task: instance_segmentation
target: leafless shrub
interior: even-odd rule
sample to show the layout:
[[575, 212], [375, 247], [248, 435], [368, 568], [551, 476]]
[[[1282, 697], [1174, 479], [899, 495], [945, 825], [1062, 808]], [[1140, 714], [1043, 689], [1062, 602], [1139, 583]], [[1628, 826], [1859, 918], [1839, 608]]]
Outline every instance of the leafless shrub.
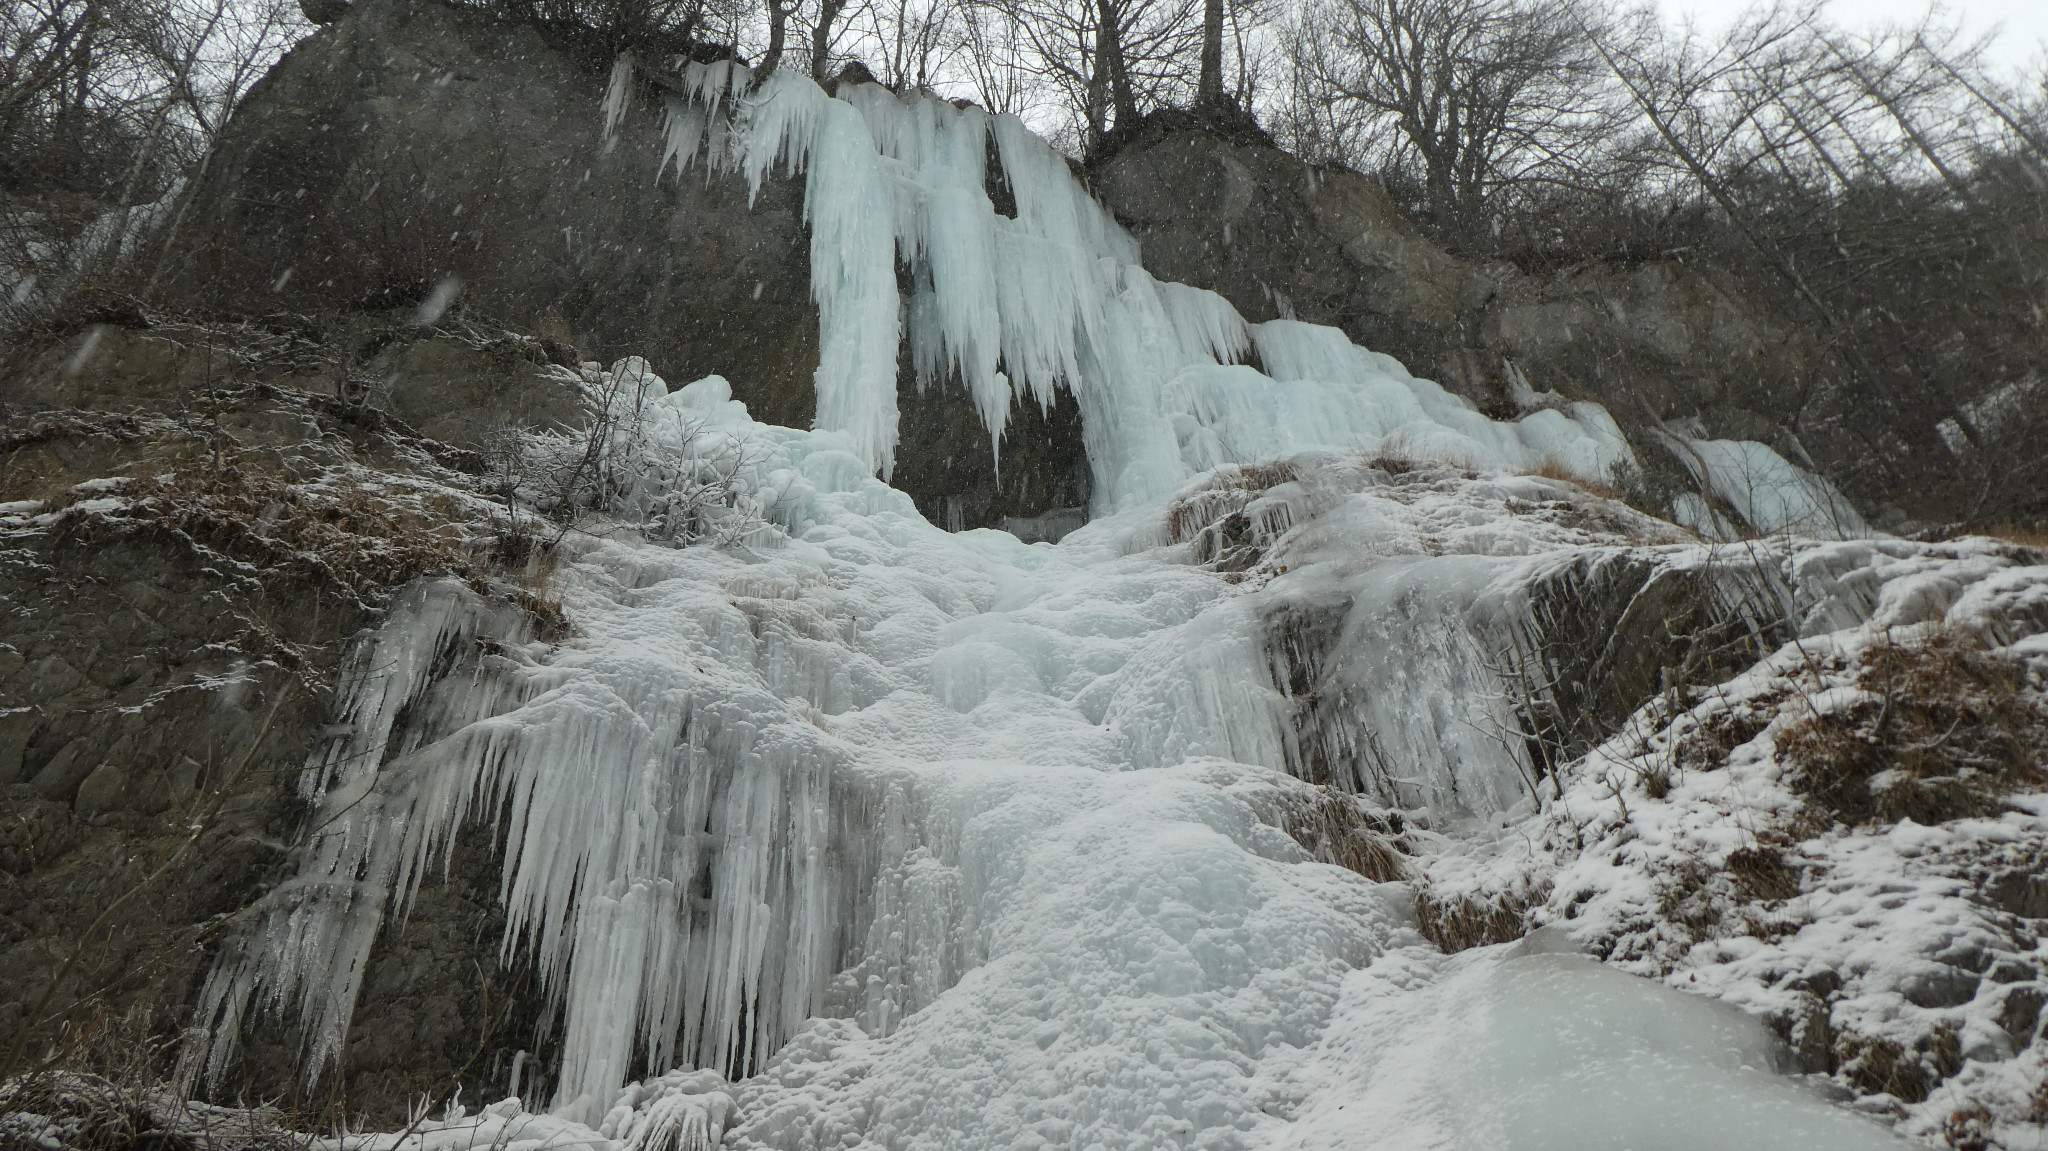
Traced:
[[585, 430], [519, 433], [500, 455], [506, 472], [502, 486], [553, 519], [557, 540], [593, 512], [610, 516], [654, 539], [682, 547], [703, 542], [723, 547], [742, 544], [763, 526], [759, 508], [752, 501], [747, 475], [753, 462], [746, 444], [734, 436], [709, 436], [700, 420], [655, 429], [651, 418], [644, 372], [628, 368], [583, 382]]
[[1867, 654], [1857, 684], [1877, 696], [1840, 711], [1814, 715], [1786, 730], [1777, 740], [1778, 752], [1796, 768], [1791, 786], [1820, 811], [1847, 823], [1909, 819], [1928, 824], [2001, 810], [2003, 794], [2048, 781], [2041, 759], [2048, 746], [2048, 712], [2025, 692], [2024, 667], [2016, 660], [1984, 650], [1966, 635], [1944, 632], [1923, 643], [1885, 643]]

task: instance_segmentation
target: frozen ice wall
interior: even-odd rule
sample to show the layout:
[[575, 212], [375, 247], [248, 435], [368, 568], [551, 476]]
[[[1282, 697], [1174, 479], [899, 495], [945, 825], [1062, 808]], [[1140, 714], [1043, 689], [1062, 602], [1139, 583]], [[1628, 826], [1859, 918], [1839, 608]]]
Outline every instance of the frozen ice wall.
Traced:
[[[1484, 658], [1487, 637], [1524, 609], [1518, 596], [1567, 556], [1675, 538], [1612, 504], [1599, 531], [1559, 480], [1416, 466], [1390, 472], [1348, 453], [1301, 455], [1281, 469], [1222, 469], [1169, 499], [1093, 522], [1053, 548], [992, 531], [944, 533], [870, 473], [847, 433], [756, 425], [716, 376], [675, 391], [630, 359], [595, 384], [602, 395], [632, 395], [638, 477], [688, 477], [703, 459], [738, 461], [729, 514], [758, 517], [730, 546], [677, 546], [666, 508], [628, 474], [611, 519], [566, 537], [553, 591], [575, 628], [555, 643], [453, 582], [416, 588], [357, 655], [333, 738], [310, 759], [301, 782], [318, 813], [293, 880], [270, 895], [216, 968], [199, 1004], [213, 1041], [187, 1053], [191, 1077], [229, 1065], [235, 1029], [253, 1013], [281, 1011], [302, 1025], [315, 1068], [340, 1050], [370, 948], [459, 835], [503, 836], [504, 958], [534, 966], [562, 1012], [557, 1090], [432, 1133], [435, 1147], [531, 1128], [547, 1139], [710, 1122], [711, 1106], [637, 1088], [628, 1121], [613, 1114], [623, 1083], [678, 1066], [734, 1077], [729, 1146], [1010, 1147], [1019, 1133], [1112, 1146], [1259, 1146], [1287, 1062], [1314, 1048], [1360, 966], [1414, 942], [1407, 887], [1370, 883], [1302, 834], [1333, 794], [1293, 778], [1303, 716], [1273, 664], [1274, 620], [1297, 605], [1337, 599], [1330, 683], [1370, 698], [1343, 721], [1411, 766], [1395, 788], [1355, 777], [1330, 780], [1441, 830], [1528, 799], [1526, 768], [1501, 742], [1462, 738], [1510, 694]], [[1246, 579], [1209, 563], [1211, 528], [1234, 515], [1252, 523], [1264, 557]], [[1856, 576], [1810, 574], [1815, 596]], [[1683, 546], [1645, 552], [1678, 564]]]
[[[896, 358], [904, 321], [918, 385], [965, 387], [998, 449], [1012, 403], [1050, 403], [1056, 388], [1070, 389], [1081, 408], [1099, 515], [1135, 507], [1170, 494], [1190, 477], [1223, 463], [1252, 463], [1310, 449], [1398, 452], [1480, 468], [1537, 471], [1547, 464], [1588, 480], [1607, 480], [1631, 457], [1607, 413], [1587, 403], [1500, 424], [1391, 359], [1353, 346], [1339, 330], [1285, 320], [1251, 326], [1214, 292], [1154, 280], [1141, 266], [1137, 245], [1075, 180], [1065, 160], [1016, 120], [922, 96], [899, 97], [877, 84], [844, 85], [835, 99], [805, 77], [779, 71], [744, 96], [731, 64], [693, 65], [667, 111], [667, 162], [687, 168], [703, 143], [711, 163], [737, 165], [756, 190], [773, 170], [805, 174], [813, 284], [821, 330], [817, 428], [844, 432], [855, 455], [886, 478], [896, 452]], [[1011, 191], [1016, 215], [998, 214], [985, 190], [993, 174]], [[607, 131], [621, 115], [623, 97], [607, 98]], [[909, 269], [910, 298], [899, 294], [897, 264]], [[727, 112], [735, 113], [736, 131], [721, 135]], [[1255, 350], [1265, 372], [1241, 364]], [[988, 169], [991, 139], [1001, 171]]]

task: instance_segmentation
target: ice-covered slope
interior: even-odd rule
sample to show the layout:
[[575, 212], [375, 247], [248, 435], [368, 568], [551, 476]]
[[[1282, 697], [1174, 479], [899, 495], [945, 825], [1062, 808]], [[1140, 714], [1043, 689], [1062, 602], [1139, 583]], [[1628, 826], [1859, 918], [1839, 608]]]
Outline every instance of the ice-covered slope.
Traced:
[[[479, 1146], [526, 1130], [549, 1146], [628, 1135], [654, 1112], [728, 1123], [728, 1147], [1475, 1146], [1537, 1106], [1536, 1146], [1627, 1146], [1649, 1113], [1603, 1110], [1629, 1099], [1683, 1100], [1710, 1146], [1876, 1147], [1883, 1131], [1770, 1074], [1764, 1032], [1575, 958], [1478, 951], [1448, 964], [1416, 934], [1411, 886], [1368, 879], [1357, 847], [1399, 818], [1425, 836], [1462, 836], [1499, 808], [1529, 809], [1530, 762], [1513, 737], [1515, 691], [1487, 646], [1538, 610], [1531, 592], [1586, 556], [1638, 556], [1678, 572], [1712, 557], [1658, 523], [1554, 481], [1343, 455], [1300, 456], [1284, 468], [1213, 473], [1171, 500], [1094, 522], [1056, 546], [932, 528], [851, 451], [848, 436], [755, 425], [715, 377], [672, 393], [634, 362], [598, 382], [643, 413], [631, 445], [668, 491], [705, 472], [736, 476], [713, 509], [735, 546], [678, 548], [651, 539], [645, 492], [623, 491], [641, 526], [570, 536], [554, 588], [579, 634], [550, 648], [455, 584], [425, 586], [394, 613], [347, 686], [344, 729], [305, 777], [321, 813], [301, 868], [207, 989], [220, 1057], [241, 1014], [282, 998], [312, 1024], [317, 1055], [335, 1052], [379, 918], [394, 911], [469, 817], [507, 833], [508, 953], [536, 961], [565, 1006], [559, 1092], [472, 1118], [411, 1135]], [[1400, 778], [1339, 780], [1369, 797], [1355, 800], [1293, 778], [1307, 721], [1289, 690], [1279, 622], [1339, 591], [1352, 598], [1323, 628], [1338, 650], [1372, 658], [1328, 674], [1362, 685], [1376, 705], [1346, 730], [1396, 738]], [[629, 1078], [675, 1064], [751, 1076], [731, 1087], [699, 1077], [616, 1095]]]

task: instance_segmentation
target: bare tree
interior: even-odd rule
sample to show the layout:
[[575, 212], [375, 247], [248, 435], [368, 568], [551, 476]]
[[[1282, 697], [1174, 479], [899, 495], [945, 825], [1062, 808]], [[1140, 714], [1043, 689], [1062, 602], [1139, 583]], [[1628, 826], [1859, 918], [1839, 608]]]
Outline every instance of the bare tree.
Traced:
[[1291, 39], [1296, 68], [1310, 86], [1333, 98], [1322, 103], [1325, 117], [1356, 117], [1369, 123], [1347, 133], [1383, 150], [1375, 166], [1418, 169], [1429, 214], [1440, 228], [1471, 231], [1484, 222], [1491, 197], [1541, 183], [1582, 182], [1598, 168], [1602, 150], [1617, 134], [1622, 120], [1587, 29], [1596, 14], [1577, 2], [1540, 3], [1535, 0], [1322, 0], [1310, 7]]

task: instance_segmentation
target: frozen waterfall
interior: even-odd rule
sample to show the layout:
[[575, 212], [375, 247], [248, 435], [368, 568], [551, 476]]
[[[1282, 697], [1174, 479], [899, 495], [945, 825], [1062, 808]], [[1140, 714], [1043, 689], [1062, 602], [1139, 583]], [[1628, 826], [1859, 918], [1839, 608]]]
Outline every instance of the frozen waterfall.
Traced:
[[[1546, 1066], [1569, 1022], [1677, 1035], [1648, 1065], [1603, 1046], [1617, 1082], [1671, 1094], [1698, 1075], [1726, 1097], [1691, 1099], [1698, 1130], [1743, 1117], [1743, 1147], [1874, 1147], [1887, 1135], [1772, 1078], [1761, 1031], [1565, 956], [1439, 955], [1419, 937], [1400, 869], [1369, 880], [1354, 857], [1396, 827], [1437, 836], [1537, 804], [1545, 763], [1530, 748], [1565, 681], [1552, 595], [1610, 580], [1622, 625], [1648, 589], [1683, 580], [1713, 625], [1761, 640], [1826, 594], [1790, 579], [1790, 543], [1717, 556], [1670, 527], [1534, 471], [1607, 479], [1630, 458], [1608, 414], [1586, 403], [1504, 424], [1329, 329], [1284, 320], [1249, 326], [1217, 295], [1150, 278], [1132, 242], [1018, 121], [857, 85], [840, 100], [784, 72], [749, 94], [737, 68], [692, 65], [693, 97], [668, 106], [669, 160], [804, 172], [823, 349], [814, 430], [757, 424], [717, 376], [673, 390], [633, 359], [579, 384], [630, 401], [641, 485], [679, 483], [713, 455], [733, 462], [731, 514], [749, 522], [721, 546], [679, 547], [649, 527], [661, 492], [630, 487], [605, 529], [564, 536], [551, 586], [574, 630], [557, 641], [452, 581], [413, 588], [355, 654], [334, 730], [301, 781], [314, 815], [295, 878], [269, 895], [213, 969], [183, 1073], [194, 1080], [230, 1066], [244, 1019], [282, 1011], [301, 1026], [314, 1076], [336, 1059], [375, 938], [465, 834], [502, 839], [503, 960], [533, 965], [562, 1018], [557, 1090], [380, 1138], [385, 1146], [871, 1148], [1469, 1147], [1500, 1119], [1473, 1100], [1530, 1097], [1575, 1146], [1602, 1148], [1643, 1127], [1624, 1090], [1596, 1090]], [[1096, 519], [1055, 546], [935, 528], [883, 481], [896, 449], [896, 354], [905, 342], [926, 387], [958, 378], [997, 437], [1013, 400], [1074, 391], [1096, 477]], [[1018, 214], [998, 215], [984, 190], [991, 135]], [[1360, 1108], [1420, 1077], [1434, 1084], [1374, 1113]], [[899, 300], [896, 261], [911, 268], [912, 298]]]

